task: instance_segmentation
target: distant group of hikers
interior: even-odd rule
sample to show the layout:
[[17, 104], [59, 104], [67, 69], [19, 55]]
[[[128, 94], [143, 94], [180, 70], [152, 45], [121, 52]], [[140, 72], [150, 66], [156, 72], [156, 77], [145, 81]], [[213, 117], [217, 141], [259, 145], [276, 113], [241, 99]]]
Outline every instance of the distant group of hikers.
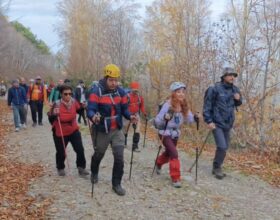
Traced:
[[[26, 116], [29, 103], [32, 115], [33, 126], [42, 125], [43, 111], [43, 104], [47, 102], [50, 108], [48, 115], [49, 120], [52, 125], [53, 138], [56, 150], [56, 166], [59, 176], [66, 176], [65, 169], [66, 147], [70, 141], [77, 156], [76, 165], [81, 176], [90, 175], [86, 168], [86, 162], [82, 138], [77, 121], [81, 123], [82, 118], [85, 125], [89, 125], [94, 151], [91, 160], [91, 184], [96, 184], [99, 179], [99, 167], [109, 145], [111, 146], [114, 159], [112, 177], [112, 190], [119, 195], [125, 195], [125, 190], [121, 184], [124, 171], [124, 148], [126, 144], [127, 133], [131, 124], [134, 130], [132, 140], [132, 151], [139, 152], [140, 128], [141, 121], [140, 117], [141, 113], [148, 122], [143, 98], [140, 94], [140, 86], [138, 82], [130, 82], [130, 92], [126, 92], [120, 85], [120, 68], [112, 63], [104, 67], [104, 77], [98, 81], [94, 81], [90, 89], [86, 89], [84, 81], [80, 80], [74, 90], [68, 80], [59, 80], [56, 86], [52, 85], [49, 93], [38, 75], [34, 81], [30, 81], [30, 85], [26, 85], [24, 79], [14, 80], [11, 87], [8, 91], [8, 104], [13, 109], [16, 132], [21, 128], [26, 128]], [[203, 118], [208, 127], [212, 131], [216, 144], [216, 151], [214, 159], [212, 173], [218, 180], [225, 177], [222, 167], [230, 141], [230, 131], [234, 123], [236, 107], [242, 105], [242, 99], [240, 91], [233, 83], [237, 75], [233, 68], [225, 67], [221, 76], [221, 81], [210, 87], [205, 91], [203, 110]], [[202, 118], [202, 114], [192, 112], [186, 98], [187, 85], [182, 82], [173, 82], [170, 86], [170, 96], [163, 104], [155, 118], [154, 124], [158, 131], [159, 138], [165, 148], [164, 152], [156, 158], [155, 165], [156, 173], [160, 175], [163, 164], [169, 163], [169, 171], [173, 186], [177, 188], [181, 187], [181, 180], [180, 163], [176, 146], [181, 133], [180, 126], [184, 123], [192, 123]], [[126, 126], [122, 123], [124, 117], [127, 121]]]

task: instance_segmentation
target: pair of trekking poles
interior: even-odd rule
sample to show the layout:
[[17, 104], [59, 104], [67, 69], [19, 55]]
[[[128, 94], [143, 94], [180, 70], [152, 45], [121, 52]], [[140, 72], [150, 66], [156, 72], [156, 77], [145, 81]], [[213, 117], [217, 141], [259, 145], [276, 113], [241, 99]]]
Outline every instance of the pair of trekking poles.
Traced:
[[[198, 147], [196, 147], [196, 156], [195, 160], [190, 167], [188, 171], [190, 173], [191, 173], [194, 166], [196, 167], [195, 178], [195, 182], [197, 185], [198, 175], [198, 160], [202, 153], [206, 145], [208, 139], [211, 133], [211, 131], [209, 131], [203, 143], [201, 149], [200, 147], [200, 151]], [[166, 120], [165, 126], [164, 128], [164, 132], [161, 138], [160, 146], [159, 147], [156, 157], [153, 170], [152, 173], [152, 178], [155, 171], [156, 166], [158, 157], [159, 157], [160, 152], [162, 148], [163, 143], [164, 133], [166, 132], [168, 123], [170, 121]], [[199, 129], [199, 118], [195, 116], [195, 119], [197, 127], [197, 132]]]

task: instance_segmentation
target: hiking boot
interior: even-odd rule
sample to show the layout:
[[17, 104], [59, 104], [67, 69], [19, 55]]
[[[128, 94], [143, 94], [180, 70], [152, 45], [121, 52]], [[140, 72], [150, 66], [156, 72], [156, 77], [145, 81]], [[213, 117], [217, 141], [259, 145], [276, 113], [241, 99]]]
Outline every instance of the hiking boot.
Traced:
[[92, 184], [94, 184], [98, 183], [98, 175], [96, 174], [92, 175], [94, 174], [91, 174], [91, 180]]
[[84, 176], [90, 175], [89, 174], [89, 173], [86, 169], [79, 167], [78, 166], [78, 171], [79, 175]]
[[117, 186], [113, 186], [112, 188], [115, 193], [120, 196], [124, 196], [126, 192], [125, 189], [122, 188], [121, 185], [115, 185]]
[[64, 170], [65, 169], [58, 169], [57, 171], [59, 176], [65, 176], [66, 174]]
[[15, 130], [15, 132], [19, 132], [20, 128], [18, 127], [16, 127]]
[[173, 181], [172, 183], [173, 187], [177, 188], [181, 188], [181, 183], [178, 179], [178, 181]]
[[155, 168], [157, 175], [160, 175], [161, 173], [161, 167], [157, 165], [156, 164], [156, 168]]
[[132, 149], [134, 150], [132, 151], [137, 152], [141, 152], [139, 148], [137, 147], [136, 147]]
[[217, 179], [223, 179], [226, 175], [227, 174], [223, 173], [222, 168], [213, 168], [212, 173]]
[[32, 125], [32, 127], [36, 127], [37, 125], [38, 124], [34, 122]]

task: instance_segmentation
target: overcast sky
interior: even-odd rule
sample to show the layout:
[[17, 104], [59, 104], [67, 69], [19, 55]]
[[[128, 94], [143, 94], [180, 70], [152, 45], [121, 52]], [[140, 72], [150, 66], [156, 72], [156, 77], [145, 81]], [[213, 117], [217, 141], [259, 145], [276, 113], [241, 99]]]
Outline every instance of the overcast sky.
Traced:
[[[59, 49], [59, 40], [57, 35], [54, 30], [54, 26], [56, 25], [59, 18], [56, 8], [59, 0], [12, 0], [12, 2], [8, 12], [9, 20], [17, 20], [26, 26], [30, 28], [33, 33], [40, 39], [46, 42], [52, 51], [55, 52]], [[225, 7], [227, 0], [213, 0], [213, 5], [212, 3], [211, 9], [213, 13], [213, 17], [216, 18], [221, 14]], [[145, 6], [150, 5], [154, 0], [137, 0], [142, 6], [140, 13], [144, 16], [145, 10]]]

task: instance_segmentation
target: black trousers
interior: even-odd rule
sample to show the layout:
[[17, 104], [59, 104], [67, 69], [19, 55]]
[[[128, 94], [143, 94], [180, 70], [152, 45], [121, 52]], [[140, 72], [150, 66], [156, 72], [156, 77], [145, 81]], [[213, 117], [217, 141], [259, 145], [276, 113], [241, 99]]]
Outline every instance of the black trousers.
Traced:
[[[77, 167], [85, 168], [86, 166], [86, 161], [84, 153], [84, 149], [83, 145], [80, 131], [75, 131], [75, 132], [68, 136], [64, 136], [65, 147], [67, 147], [67, 146], [69, 142], [71, 143], [73, 148], [76, 153], [76, 163]], [[56, 165], [57, 169], [64, 169], [65, 167], [64, 160], [65, 162], [65, 153], [63, 144], [62, 139], [62, 137], [59, 137], [55, 135], [55, 132], [53, 132], [53, 137], [55, 145], [56, 151]]]
[[38, 114], [38, 122], [41, 123], [42, 123], [43, 115], [43, 101], [30, 101], [30, 106], [32, 118], [33, 123], [37, 123], [37, 112]]
[[84, 124], [88, 124], [87, 123], [85, 115], [85, 108], [80, 108], [79, 112], [78, 110], [78, 116], [79, 114], [78, 118], [78, 122], [81, 123], [81, 116], [83, 118]]

